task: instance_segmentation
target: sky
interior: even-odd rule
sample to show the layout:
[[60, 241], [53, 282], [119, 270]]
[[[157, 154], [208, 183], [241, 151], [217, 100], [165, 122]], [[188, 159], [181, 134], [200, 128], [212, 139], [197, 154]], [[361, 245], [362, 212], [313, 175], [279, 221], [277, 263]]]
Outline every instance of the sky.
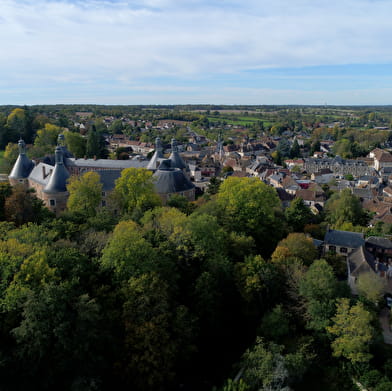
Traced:
[[385, 105], [392, 104], [392, 0], [112, 0], [0, 0], [0, 104], [187, 104], [240, 104]]

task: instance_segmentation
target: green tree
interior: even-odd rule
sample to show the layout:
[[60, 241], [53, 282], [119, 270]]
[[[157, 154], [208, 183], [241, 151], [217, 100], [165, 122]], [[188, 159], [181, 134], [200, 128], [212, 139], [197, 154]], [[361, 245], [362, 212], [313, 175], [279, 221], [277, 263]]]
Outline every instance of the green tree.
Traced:
[[350, 189], [345, 189], [339, 193], [334, 193], [327, 202], [325, 207], [326, 217], [327, 221], [335, 227], [337, 228], [345, 223], [350, 223], [355, 226], [356, 225], [365, 226], [369, 218], [367, 213], [362, 207], [359, 199], [351, 193]]
[[143, 212], [153, 207], [161, 205], [161, 201], [159, 197], [155, 192], [153, 179], [151, 171], [144, 169], [128, 168], [121, 171], [121, 177], [116, 180], [115, 193], [119, 201], [122, 210], [131, 214], [136, 210]]
[[221, 220], [226, 229], [252, 236], [261, 251], [265, 254], [272, 250], [282, 231], [282, 223], [278, 216], [281, 211], [281, 204], [274, 189], [266, 185], [257, 178], [242, 178], [230, 177], [223, 182], [217, 195], [217, 204], [221, 211]]
[[30, 150], [30, 154], [34, 155], [35, 157], [39, 157], [43, 156], [47, 154], [53, 154], [54, 149], [57, 144], [59, 134], [63, 131], [63, 129], [55, 125], [47, 123], [43, 129], [38, 129], [36, 137], [34, 141], [34, 149]]
[[89, 131], [87, 135], [86, 150], [87, 157], [92, 158], [94, 157], [99, 158], [104, 158], [107, 156], [107, 152], [105, 146], [105, 141], [101, 133], [97, 131], [95, 126], [93, 125]]
[[384, 294], [387, 286], [387, 282], [375, 273], [373, 272], [368, 272], [360, 275], [357, 282], [357, 288], [359, 295], [364, 297], [372, 303], [376, 304], [380, 301]]
[[257, 338], [256, 344], [252, 349], [248, 349], [242, 358], [241, 363], [243, 370], [242, 378], [250, 388], [250, 390], [271, 391], [279, 391], [288, 390], [287, 386], [289, 375], [282, 352], [282, 347], [273, 343], [267, 344], [260, 338]]
[[337, 300], [336, 309], [336, 314], [332, 319], [333, 324], [325, 329], [335, 338], [331, 345], [333, 351], [333, 355], [337, 357], [344, 357], [349, 360], [354, 364], [368, 362], [372, 356], [369, 352], [370, 345], [374, 335], [374, 330], [372, 325], [373, 317], [371, 313], [365, 309], [363, 304], [360, 302], [350, 307], [350, 299], [342, 298]]
[[78, 133], [68, 131], [64, 133], [65, 140], [68, 150], [77, 158], [81, 158], [85, 156], [86, 156], [86, 140], [83, 136]]
[[155, 251], [147, 240], [144, 238], [140, 229], [136, 223], [132, 221], [122, 221], [115, 228], [112, 237], [107, 244], [103, 251], [102, 256], [100, 261], [103, 267], [113, 271], [118, 280], [126, 280], [133, 276], [138, 276], [142, 274], [158, 270], [159, 264], [157, 261]]
[[19, 151], [18, 144], [12, 143], [8, 143], [5, 148], [5, 150], [3, 158], [1, 162], [0, 170], [3, 172], [9, 173], [14, 165], [18, 157], [19, 153]]
[[306, 316], [308, 327], [317, 331], [324, 331], [326, 326], [330, 325], [330, 319], [335, 310], [335, 300], [339, 293], [339, 285], [332, 268], [325, 260], [316, 260], [309, 268], [304, 277], [299, 284], [299, 293], [305, 298]]
[[[139, 390], [157, 390], [168, 384], [174, 375], [173, 369], [177, 357], [180, 353], [180, 342], [184, 342], [183, 349], [187, 342], [172, 338], [174, 331], [179, 308], [172, 308], [168, 285], [153, 273], [147, 273], [129, 280], [124, 289], [125, 302], [123, 306], [123, 318], [125, 333], [124, 349], [125, 355], [125, 372], [131, 385], [135, 386]], [[182, 323], [181, 328], [187, 325]]]
[[94, 216], [100, 204], [102, 197], [102, 185], [99, 174], [95, 172], [87, 172], [80, 176], [71, 176], [67, 185], [67, 189], [69, 193], [69, 197], [67, 201], [67, 207], [69, 211], [81, 213], [85, 216]]
[[300, 232], [304, 230], [305, 225], [310, 223], [313, 219], [313, 215], [309, 208], [306, 206], [301, 198], [295, 198], [291, 203], [289, 207], [285, 209], [285, 216], [287, 220], [288, 225], [291, 227], [294, 232]]

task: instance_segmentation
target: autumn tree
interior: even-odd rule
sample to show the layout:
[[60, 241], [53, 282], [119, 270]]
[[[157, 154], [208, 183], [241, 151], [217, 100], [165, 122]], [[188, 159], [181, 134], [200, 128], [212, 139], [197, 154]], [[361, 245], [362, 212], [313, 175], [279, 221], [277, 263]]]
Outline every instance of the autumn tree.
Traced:
[[365, 363], [369, 361], [372, 356], [369, 352], [370, 344], [373, 338], [375, 332], [372, 325], [373, 315], [367, 311], [362, 303], [358, 302], [354, 305], [350, 305], [350, 300], [346, 298], [342, 298], [337, 300], [336, 309], [336, 314], [332, 319], [333, 324], [325, 329], [335, 338], [331, 345], [333, 351], [333, 355], [337, 357], [344, 357], [354, 363]]
[[151, 171], [144, 169], [128, 168], [123, 170], [122, 170], [120, 178], [116, 180], [115, 190], [115, 194], [121, 206], [122, 210], [132, 215], [136, 211], [134, 210], [143, 212], [150, 208], [161, 205], [161, 201], [154, 189], [154, 183]]
[[102, 185], [99, 174], [95, 172], [87, 172], [80, 176], [71, 176], [67, 185], [67, 189], [69, 193], [69, 197], [67, 201], [67, 207], [70, 212], [78, 212], [86, 216], [94, 216], [102, 198]]
[[309, 265], [317, 258], [318, 254], [317, 250], [313, 243], [312, 239], [304, 234], [300, 233], [290, 233], [287, 237], [279, 242], [271, 258], [273, 262], [278, 263], [282, 263], [289, 262], [291, 258], [296, 258], [301, 260], [305, 265]]

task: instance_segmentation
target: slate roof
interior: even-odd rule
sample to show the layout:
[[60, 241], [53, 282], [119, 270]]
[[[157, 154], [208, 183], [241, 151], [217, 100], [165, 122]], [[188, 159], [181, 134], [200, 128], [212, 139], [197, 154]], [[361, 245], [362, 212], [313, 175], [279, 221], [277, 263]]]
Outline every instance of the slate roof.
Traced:
[[27, 178], [31, 172], [34, 166], [34, 163], [26, 156], [25, 151], [25, 144], [23, 140], [19, 140], [18, 144], [19, 150], [19, 155], [15, 163], [9, 176], [10, 178], [14, 179], [18, 179]]
[[[50, 171], [53, 171], [54, 167], [50, 165], [44, 163], [40, 163], [34, 167], [28, 178], [32, 181], [40, 184], [44, 186], [44, 187], [48, 184], [50, 176]], [[44, 179], [43, 173], [43, 170], [45, 170], [46, 175]]]
[[364, 235], [360, 233], [346, 231], [334, 230], [327, 230], [325, 235], [324, 242], [329, 245], [333, 245], [346, 247], [351, 248], [357, 248], [362, 246], [365, 244]]
[[181, 192], [190, 190], [194, 188], [194, 184], [190, 181], [180, 169], [176, 168], [172, 168], [170, 165], [170, 160], [163, 160], [160, 165], [157, 171], [153, 175], [154, 179], [154, 183], [156, 191], [161, 194], [168, 194]]
[[171, 162], [171, 164], [173, 168], [186, 169], [187, 167], [180, 155], [178, 151], [177, 141], [174, 139], [172, 139], [172, 150], [171, 154], [169, 158]]
[[159, 137], [157, 137], [155, 141], [155, 151], [150, 161], [148, 162], [147, 169], [153, 170], [157, 169], [158, 166], [162, 158], [163, 159], [164, 158], [162, 145]]
[[109, 191], [113, 190], [115, 186], [115, 182], [121, 175], [121, 171], [117, 170], [101, 170], [103, 171], [97, 170], [99, 171], [95, 171], [100, 175], [100, 181], [102, 184], [102, 190], [105, 191]]
[[392, 247], [392, 242], [388, 239], [381, 237], [371, 236], [366, 239], [366, 243], [369, 243], [377, 246], [382, 247], [386, 249], [391, 249]]
[[364, 248], [364, 245], [355, 250], [348, 256], [347, 261], [349, 272], [351, 276], [358, 277], [361, 273], [371, 272], [375, 272], [375, 259], [373, 255]]
[[56, 159], [56, 163], [48, 182], [43, 191], [50, 194], [62, 192], [67, 192], [66, 184], [67, 186], [67, 181], [70, 175], [63, 162], [63, 154], [62, 147], [58, 146], [55, 152]]
[[82, 168], [84, 167], [88, 168], [90, 167], [106, 169], [114, 169], [121, 170], [127, 168], [146, 168], [148, 161], [130, 160], [121, 160], [99, 159], [84, 159], [66, 158], [65, 161], [66, 165], [70, 167], [78, 167]]

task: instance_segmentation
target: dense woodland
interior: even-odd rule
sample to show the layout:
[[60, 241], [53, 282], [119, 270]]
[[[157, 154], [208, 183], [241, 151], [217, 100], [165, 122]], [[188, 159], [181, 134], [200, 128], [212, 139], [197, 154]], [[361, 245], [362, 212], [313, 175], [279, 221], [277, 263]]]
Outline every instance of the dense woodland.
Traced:
[[[154, 193], [150, 172], [127, 168], [118, 181], [110, 203], [104, 208], [99, 207], [102, 190], [94, 172], [70, 181], [68, 211], [56, 219], [31, 192], [5, 183], [0, 184], [0, 382], [2, 390], [36, 389], [41, 390], [214, 390], [218, 391], [297, 390], [356, 390], [355, 380], [374, 391], [390, 391], [392, 387], [392, 350], [383, 340], [377, 315], [384, 304], [381, 289], [374, 281], [362, 280], [359, 297], [352, 297], [347, 285], [345, 261], [330, 253], [322, 259], [308, 234], [321, 240], [327, 226], [385, 234], [380, 227], [366, 229], [370, 216], [350, 192], [331, 193], [323, 214], [315, 217], [299, 198], [284, 210], [274, 189], [255, 178], [214, 179], [205, 194], [192, 204], [182, 197], [173, 197], [165, 207]], [[52, 131], [54, 144], [63, 126], [60, 116], [34, 113], [31, 128], [26, 127], [26, 113], [40, 108], [24, 108], [23, 125], [15, 125], [15, 134], [10, 133], [13, 108], [9, 107], [3, 122], [3, 147], [20, 136], [33, 143], [37, 153], [46, 153], [53, 143], [47, 141]], [[91, 124], [85, 143], [95, 152], [101, 148], [99, 130]], [[92, 106], [91, 110], [114, 110]], [[47, 117], [35, 124], [41, 114]], [[205, 107], [212, 112], [220, 107]], [[72, 110], [61, 106], [60, 111]]]
[[[359, 298], [351, 297], [345, 279], [345, 262], [337, 256], [329, 255], [322, 260], [306, 231], [321, 238], [326, 221], [333, 225], [366, 223], [367, 216], [356, 198], [347, 193], [332, 196], [323, 221], [314, 217], [299, 199], [283, 212], [276, 191], [255, 178], [230, 178], [221, 183], [216, 179], [207, 194], [192, 204], [181, 197], [174, 197], [167, 206], [162, 206], [153, 192], [150, 173], [127, 168], [117, 183], [113, 198], [118, 214], [111, 207], [99, 208], [101, 189], [95, 173], [89, 173], [70, 182], [68, 211], [58, 218], [50, 214], [32, 192], [2, 184], [1, 191], [0, 291], [1, 385], [3, 390], [24, 389], [104, 390], [109, 389], [159, 390], [286, 390], [292, 389], [355, 390], [352, 377], [377, 390], [390, 390], [392, 385], [392, 350], [383, 342], [377, 315], [383, 300], [378, 289], [371, 281], [364, 281], [364, 288]], [[241, 380], [233, 381], [239, 373]]]

